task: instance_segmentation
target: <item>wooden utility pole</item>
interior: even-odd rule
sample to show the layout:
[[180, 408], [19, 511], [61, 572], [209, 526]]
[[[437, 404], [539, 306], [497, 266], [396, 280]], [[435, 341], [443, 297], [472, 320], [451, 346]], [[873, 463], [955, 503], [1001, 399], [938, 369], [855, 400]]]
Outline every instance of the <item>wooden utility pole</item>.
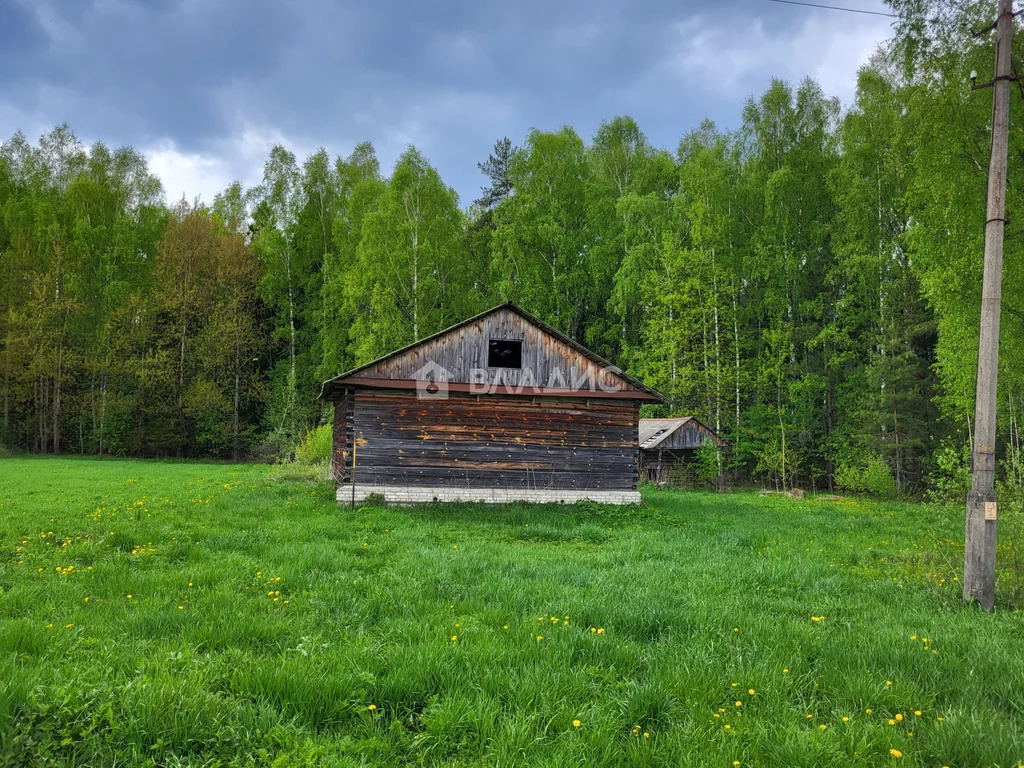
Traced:
[[976, 89], [991, 86], [993, 90], [992, 128], [985, 231], [984, 263], [976, 393], [975, 426], [972, 460], [972, 488], [967, 498], [966, 515], [963, 596], [966, 601], [978, 601], [987, 612], [994, 608], [997, 507], [997, 499], [994, 488], [995, 472], [996, 401], [1000, 315], [1009, 119], [1010, 81], [1016, 79], [1012, 73], [1011, 50], [1014, 17], [1011, 0], [997, 0], [997, 16], [995, 24], [995, 74], [991, 83], [971, 86]]

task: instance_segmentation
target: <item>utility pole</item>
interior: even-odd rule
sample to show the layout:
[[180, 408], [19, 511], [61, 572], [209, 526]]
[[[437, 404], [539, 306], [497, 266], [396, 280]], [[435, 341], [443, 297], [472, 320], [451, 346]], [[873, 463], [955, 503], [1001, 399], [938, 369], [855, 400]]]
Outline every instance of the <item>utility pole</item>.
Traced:
[[972, 487], [966, 502], [965, 555], [963, 597], [967, 602], [976, 601], [988, 612], [994, 608], [997, 509], [997, 499], [994, 488], [995, 472], [996, 400], [1004, 228], [1009, 119], [1010, 81], [1017, 79], [1012, 73], [1011, 54], [1014, 15], [1011, 0], [997, 0], [997, 16], [995, 24], [995, 72], [992, 82], [981, 85], [972, 84], [973, 89], [993, 87], [993, 104], [985, 231], [984, 262], [976, 391], [975, 426], [972, 459]]

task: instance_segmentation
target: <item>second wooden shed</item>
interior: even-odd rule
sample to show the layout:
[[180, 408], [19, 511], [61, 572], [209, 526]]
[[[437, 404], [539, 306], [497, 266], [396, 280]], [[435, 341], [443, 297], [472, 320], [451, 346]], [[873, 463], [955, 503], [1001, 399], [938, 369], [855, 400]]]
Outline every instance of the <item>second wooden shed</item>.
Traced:
[[639, 440], [641, 475], [643, 480], [659, 484], [692, 485], [693, 464], [696, 451], [706, 442], [713, 442], [719, 447], [725, 447], [726, 443], [718, 434], [692, 416], [673, 418], [648, 418], [639, 420]]

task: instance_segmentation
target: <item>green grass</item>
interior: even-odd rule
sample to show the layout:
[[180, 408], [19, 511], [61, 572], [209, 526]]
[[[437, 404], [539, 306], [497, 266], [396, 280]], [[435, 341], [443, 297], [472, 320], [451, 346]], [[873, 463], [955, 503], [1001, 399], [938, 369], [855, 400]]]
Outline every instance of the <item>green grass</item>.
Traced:
[[474, 505], [338, 509], [327, 486], [279, 479], [268, 466], [20, 458], [0, 460], [0, 765], [415, 765], [760, 766], [1009, 766], [1024, 761], [1024, 620], [1010, 608], [988, 615], [962, 606], [956, 574], [962, 558], [962, 512], [920, 505], [670, 492], [647, 492], [645, 508]]

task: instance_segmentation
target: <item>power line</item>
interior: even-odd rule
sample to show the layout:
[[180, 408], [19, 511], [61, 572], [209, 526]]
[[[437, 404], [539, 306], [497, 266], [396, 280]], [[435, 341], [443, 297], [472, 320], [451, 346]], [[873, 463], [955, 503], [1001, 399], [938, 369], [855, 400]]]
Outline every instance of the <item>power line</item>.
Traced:
[[876, 11], [825, 5], [807, 2], [801, 2], [798, 0], [768, 0], [774, 2], [809, 7], [843, 11], [847, 12], [881, 16], [893, 18], [899, 18], [894, 14]]

